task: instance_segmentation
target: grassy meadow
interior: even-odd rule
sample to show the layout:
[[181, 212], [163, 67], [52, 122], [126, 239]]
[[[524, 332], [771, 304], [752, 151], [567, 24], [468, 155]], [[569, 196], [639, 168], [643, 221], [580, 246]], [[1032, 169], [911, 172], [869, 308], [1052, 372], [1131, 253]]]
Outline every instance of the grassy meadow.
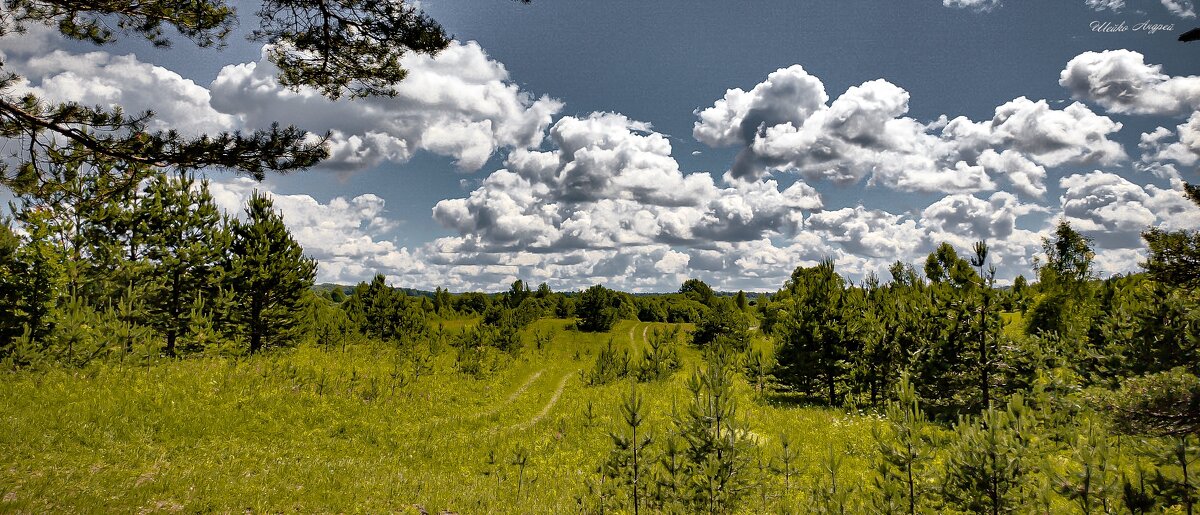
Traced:
[[[489, 376], [477, 379], [454, 370], [454, 348], [434, 349], [430, 371], [414, 379], [396, 375], [397, 350], [380, 345], [349, 345], [344, 351], [306, 346], [247, 357], [210, 357], [130, 363], [96, 363], [87, 367], [4, 373], [0, 386], [0, 511], [14, 512], [284, 512], [523, 512], [580, 512], [579, 498], [612, 444], [608, 433], [617, 427], [619, 400], [631, 386], [628, 380], [601, 386], [587, 386], [581, 372], [591, 367], [596, 353], [611, 339], [620, 348], [643, 348], [648, 331], [669, 325], [622, 321], [611, 332], [594, 334], [568, 330], [570, 320], [542, 319], [524, 330], [525, 349]], [[786, 488], [781, 475], [757, 486], [747, 505], [753, 511], [803, 504], [806, 488], [830, 448], [849, 457], [840, 473], [846, 484], [865, 484], [875, 447], [870, 433], [876, 417], [845, 414], [845, 410], [779, 405], [762, 400], [743, 381], [737, 389], [740, 410], [765, 458], [777, 449], [780, 435], [788, 433], [800, 473]], [[647, 402], [647, 425], [655, 436], [671, 429], [670, 414], [688, 401], [685, 379], [700, 359], [696, 350], [683, 347], [685, 366], [667, 380], [638, 385]], [[549, 343], [537, 350], [534, 333], [554, 334]], [[442, 324], [451, 333], [472, 321], [450, 321]]]

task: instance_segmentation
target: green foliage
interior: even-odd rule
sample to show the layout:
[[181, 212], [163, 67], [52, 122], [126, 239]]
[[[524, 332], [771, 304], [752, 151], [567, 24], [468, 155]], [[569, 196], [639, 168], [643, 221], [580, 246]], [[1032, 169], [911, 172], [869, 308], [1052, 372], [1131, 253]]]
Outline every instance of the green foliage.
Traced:
[[621, 298], [614, 292], [601, 285], [596, 285], [589, 288], [580, 294], [576, 309], [576, 313], [579, 319], [578, 326], [580, 330], [588, 332], [606, 332], [615, 324], [620, 317]]
[[1148, 248], [1148, 257], [1143, 266], [1151, 277], [1161, 284], [1178, 286], [1192, 290], [1200, 288], [1200, 231], [1166, 231], [1156, 228], [1152, 228], [1143, 234]]
[[[26, 233], [20, 244], [8, 254], [5, 265], [5, 287], [11, 312], [6, 312], [7, 326], [6, 332], [11, 339], [14, 335], [28, 333], [27, 338], [36, 341], [44, 339], [53, 329], [55, 309], [66, 285], [67, 258], [63, 249], [54, 241], [52, 212], [43, 210], [18, 212], [19, 219]], [[10, 249], [13, 241], [10, 235], [6, 244]], [[5, 223], [5, 231], [12, 235], [11, 231]]]
[[880, 453], [875, 476], [876, 495], [872, 498], [874, 509], [880, 513], [907, 513], [911, 515], [924, 512], [931, 456], [930, 444], [922, 434], [928, 420], [919, 405], [919, 400], [911, 383], [907, 377], [902, 377], [896, 387], [896, 400], [888, 402], [886, 410], [887, 429], [882, 426], [874, 426], [873, 435]]
[[90, 2], [86, 8], [64, 2], [37, 2], [29, 0], [17, 0], [8, 3], [5, 8], [11, 11], [0, 26], [0, 35], [6, 35], [10, 32], [23, 32], [25, 24], [38, 23], [54, 26], [66, 37], [101, 44], [113, 42], [116, 37], [114, 30], [143, 37], [156, 46], [169, 47], [171, 42], [164, 33], [164, 24], [200, 46], [212, 46], [224, 40], [235, 24], [235, 10], [223, 2], [204, 0], [184, 2], [155, 2], [133, 3], [125, 1], [106, 1]]
[[[328, 156], [323, 140], [315, 143], [307, 140], [308, 132], [294, 127], [281, 128], [276, 124], [248, 135], [238, 132], [187, 138], [174, 131], [152, 131], [148, 129], [152, 118], [147, 114], [134, 117], [128, 116], [119, 108], [86, 107], [76, 103], [48, 104], [31, 95], [15, 98], [12, 93], [16, 76], [11, 75], [0, 81], [0, 136], [27, 139], [30, 153], [11, 175], [7, 165], [0, 167], [0, 183], [20, 194], [33, 193], [43, 188], [59, 186], [59, 182], [53, 170], [54, 166], [116, 162], [131, 167], [155, 167], [193, 170], [206, 168], [234, 170], [262, 180], [267, 171], [285, 172], [309, 168]], [[135, 168], [125, 170], [113, 169], [114, 189], [102, 193], [110, 196], [135, 187], [143, 176], [138, 176]]]
[[757, 394], [762, 395], [765, 393], [768, 386], [774, 379], [772, 372], [775, 367], [774, 358], [762, 349], [747, 349], [744, 361], [744, 374]]
[[835, 272], [832, 260], [826, 259], [813, 268], [796, 268], [786, 286], [788, 297], [782, 302], [784, 311], [773, 329], [780, 344], [776, 352], [777, 367], [774, 373], [781, 386], [809, 395], [818, 395], [823, 392], [828, 403], [835, 406], [838, 400], [839, 387], [848, 369], [848, 359], [852, 350], [846, 347], [848, 329], [842, 310], [845, 294], [843, 279]]
[[748, 436], [748, 428], [739, 417], [738, 405], [733, 389], [733, 353], [721, 345], [706, 350], [704, 367], [694, 372], [687, 384], [691, 399], [688, 409], [674, 418], [676, 431], [684, 442], [682, 467], [679, 472], [683, 479], [680, 490], [676, 494], [692, 512], [721, 513], [734, 511], [752, 486], [750, 459], [754, 445]]
[[[224, 250], [230, 247], [229, 234], [208, 190], [207, 181], [197, 184], [189, 174], [176, 178], [160, 175], [151, 180], [142, 199], [145, 256], [149, 261], [149, 266], [145, 302], [151, 325], [166, 337], [166, 354], [175, 355], [178, 336], [188, 334], [193, 319], [193, 300], [211, 296], [220, 285]], [[195, 310], [203, 311], [202, 305]]]
[[358, 97], [395, 95], [393, 85], [405, 78], [406, 72], [400, 65], [400, 58], [408, 51], [434, 55], [449, 44], [449, 37], [437, 23], [422, 13], [417, 6], [403, 2], [374, 2], [359, 0], [318, 1], [314, 0], [270, 0], [264, 2], [257, 13], [261, 20], [261, 27], [252, 33], [252, 39], [273, 45], [267, 55], [280, 69], [279, 84], [297, 89], [303, 86], [314, 87], [328, 97], [336, 99], [343, 94]]
[[1173, 436], [1200, 435], [1200, 379], [1184, 368], [1178, 368], [1168, 371], [1127, 379], [1120, 388], [1110, 396], [1107, 404], [1113, 416], [1117, 429], [1127, 434], [1158, 436]]
[[1014, 396], [1005, 409], [987, 408], [978, 419], [962, 418], [955, 426], [955, 435], [947, 456], [944, 496], [951, 505], [968, 512], [997, 514], [1015, 512], [1026, 498], [1021, 488], [1031, 467], [1028, 463], [1029, 422], [1024, 403], [1020, 396]]
[[641, 296], [635, 298], [634, 302], [637, 310], [637, 319], [646, 322], [699, 323], [707, 314], [709, 307], [683, 294], [667, 294], [665, 295]]
[[645, 503], [649, 471], [654, 462], [646, 455], [647, 449], [653, 440], [644, 427], [646, 419], [643, 398], [638, 392], [635, 383], [631, 383], [629, 396], [623, 398], [620, 407], [621, 430], [609, 432], [612, 445], [609, 456], [602, 469], [609, 481], [612, 488], [621, 490], [623, 494], [610, 506], [638, 513]]
[[952, 283], [961, 287], [970, 282], [973, 273], [968, 262], [958, 256], [957, 252], [949, 243], [943, 242], [927, 257], [924, 268], [926, 278], [933, 283]]
[[637, 379], [642, 382], [663, 380], [669, 377], [682, 366], [682, 360], [677, 343], [680, 338], [680, 330], [678, 325], [668, 329], [655, 328], [649, 335], [647, 348], [645, 348], [637, 367]]
[[715, 298], [715, 293], [712, 288], [700, 279], [693, 278], [685, 281], [681, 286], [679, 292], [689, 299], [711, 307], [712, 303]]
[[697, 325], [696, 330], [692, 335], [693, 344], [699, 347], [704, 347], [719, 342], [739, 352], [746, 349], [749, 345], [750, 337], [749, 333], [750, 321], [746, 313], [738, 308], [735, 304], [727, 299], [717, 299], [713, 301], [712, 307]]
[[1094, 296], [1090, 282], [1094, 278], [1091, 268], [1091, 263], [1094, 256], [1088, 239], [1076, 231], [1065, 221], [1060, 221], [1055, 231], [1055, 239], [1043, 239], [1043, 248], [1047, 262], [1038, 269], [1040, 295], [1030, 312], [1028, 318], [1027, 332], [1032, 335], [1047, 333], [1057, 334], [1064, 344], [1075, 346], [1075, 350], [1081, 350], [1079, 345], [1083, 340], [1092, 317], [1096, 315]]
[[24, 265], [18, 259], [18, 252], [21, 243], [20, 239], [10, 226], [10, 220], [0, 220], [0, 313], [5, 314], [0, 319], [0, 356], [7, 354], [16, 339], [22, 335], [27, 324], [18, 310], [27, 294], [22, 284], [24, 277]]
[[246, 209], [247, 220], [232, 222], [233, 240], [228, 268], [229, 279], [238, 308], [232, 315], [235, 331], [247, 339], [251, 354], [267, 346], [283, 346], [295, 342], [302, 312], [300, 303], [306, 290], [312, 287], [316, 264], [314, 260], [303, 256], [303, 249], [293, 240], [283, 223], [282, 216], [274, 210], [270, 199], [255, 192]]
[[1086, 431], [1077, 435], [1071, 450], [1071, 461], [1065, 474], [1055, 476], [1053, 480], [1056, 490], [1063, 496], [1077, 504], [1081, 513], [1112, 513], [1117, 505], [1116, 499], [1119, 477], [1118, 467], [1109, 444], [1108, 437], [1095, 423], [1089, 420]]
[[454, 300], [454, 309], [462, 314], [473, 315], [479, 315], [484, 313], [490, 305], [490, 301], [487, 295], [479, 292], [468, 292], [457, 296]]
[[[22, 78], [9, 72], [0, 83], [0, 135], [30, 142], [14, 177], [0, 167], [0, 182], [21, 191], [54, 183], [52, 168], [63, 164], [117, 162], [132, 165], [181, 169], [225, 168], [240, 171], [261, 179], [266, 170], [286, 172], [310, 167], [329, 155], [323, 142], [309, 142], [306, 131], [291, 127], [282, 129], [275, 125], [247, 136], [239, 132], [186, 138], [174, 130], [150, 131], [151, 113], [129, 117], [119, 108], [86, 107], [75, 103], [47, 104], [31, 94], [16, 99], [14, 87]], [[447, 33], [415, 5], [404, 2], [273, 0], [262, 3], [257, 12], [258, 28], [251, 31], [252, 39], [270, 43], [267, 57], [279, 68], [279, 83], [295, 89], [310, 87], [333, 99], [346, 94], [356, 97], [395, 95], [394, 85], [407, 75], [399, 63], [405, 52], [435, 54], [450, 43]], [[220, 46], [239, 21], [237, 10], [222, 0], [200, 0], [132, 2], [117, 0], [86, 2], [14, 0], [7, 2], [0, 24], [0, 38], [22, 34], [30, 24], [49, 25], [68, 38], [104, 45], [118, 40], [118, 33], [139, 36], [160, 47], [170, 47], [172, 30], [202, 47]], [[125, 186], [131, 189], [139, 180], [130, 177]]]
[[1197, 460], [1197, 448], [1192, 442], [1189, 434], [1166, 439], [1150, 449], [1157, 451], [1154, 457], [1159, 466], [1153, 480], [1155, 493], [1159, 501], [1165, 506], [1179, 506], [1187, 513], [1193, 513], [1194, 508], [1200, 498], [1200, 478], [1197, 479], [1194, 464]]
[[609, 339], [608, 344], [598, 353], [591, 371], [586, 374], [586, 380], [589, 385], [601, 385], [613, 382], [628, 376], [631, 369], [631, 360], [628, 350], [623, 350], [619, 352], [614, 348], [612, 339]]
[[822, 456], [820, 467], [820, 474], [812, 486], [810, 493], [809, 513], [846, 515], [861, 511], [856, 495], [857, 487], [854, 483], [848, 484], [842, 476], [842, 471], [845, 461], [845, 454], [831, 445]]
[[351, 321], [359, 327], [365, 335], [376, 339], [398, 343], [411, 342], [424, 336], [428, 328], [426, 311], [420, 308], [419, 300], [410, 298], [401, 290], [387, 286], [385, 277], [381, 274], [376, 274], [370, 283], [360, 283], [341, 306]]

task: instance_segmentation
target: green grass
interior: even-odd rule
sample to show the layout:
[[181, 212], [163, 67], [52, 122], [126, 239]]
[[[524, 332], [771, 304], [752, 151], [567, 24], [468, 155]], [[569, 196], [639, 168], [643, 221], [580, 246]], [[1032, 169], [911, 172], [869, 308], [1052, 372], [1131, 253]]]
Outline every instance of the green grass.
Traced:
[[1003, 334], [1008, 337], [1014, 339], [1020, 339], [1025, 337], [1025, 325], [1023, 313], [1019, 312], [1000, 312]]
[[[623, 321], [607, 335], [567, 331], [568, 320], [539, 320], [525, 332], [556, 330], [553, 342], [539, 352], [529, 336], [523, 353], [487, 379], [475, 379], [453, 371], [454, 350], [448, 348], [436, 357], [433, 373], [394, 390], [391, 385], [395, 350], [352, 345], [345, 353], [305, 347], [246, 358], [198, 357], [143, 366], [111, 363], [76, 369], [4, 373], [0, 382], [0, 511], [48, 512], [227, 511], [371, 512], [449, 509], [466, 513], [577, 511], [576, 496], [584, 491], [584, 481], [607, 454], [620, 396], [627, 391], [628, 381], [599, 387], [585, 386], [579, 372], [591, 366], [596, 352], [611, 338], [618, 346], [643, 345], [642, 334], [662, 325]], [[831, 445], [851, 456], [845, 471], [853, 483], [864, 484], [873, 447], [869, 432], [875, 418], [849, 415], [839, 410], [764, 405], [754, 399], [748, 385], [739, 388], [744, 416], [763, 449], [775, 452], [780, 434], [787, 431], [801, 456], [796, 461], [810, 471]], [[672, 404], [686, 405], [685, 369], [666, 382], [640, 385], [649, 408], [648, 425], [657, 435], [668, 430]], [[518, 446], [530, 454], [519, 499], [516, 468], [508, 463]], [[780, 503], [781, 481], [765, 485], [771, 503]], [[804, 481], [798, 477], [788, 504], [801, 502]], [[591, 401], [598, 418], [588, 427], [583, 412]], [[488, 453], [493, 453], [500, 465], [487, 465]], [[688, 349], [685, 359], [696, 362], [696, 352]], [[472, 322], [454, 321], [453, 331]]]

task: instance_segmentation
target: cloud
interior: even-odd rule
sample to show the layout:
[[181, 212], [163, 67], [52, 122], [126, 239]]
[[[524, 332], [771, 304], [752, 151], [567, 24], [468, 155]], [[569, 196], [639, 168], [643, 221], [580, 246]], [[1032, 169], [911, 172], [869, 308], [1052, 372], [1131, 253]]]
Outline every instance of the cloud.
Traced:
[[892, 259], [909, 256], [924, 243], [924, 233], [917, 228], [916, 222], [905, 217], [879, 210], [867, 209], [859, 205], [858, 207], [815, 213], [807, 219], [809, 228], [821, 235], [828, 242], [837, 243], [850, 254]]
[[1184, 18], [1194, 18], [1196, 15], [1194, 6], [1191, 0], [1161, 0], [1164, 7], [1174, 15]]
[[693, 135], [698, 140], [712, 147], [751, 143], [762, 128], [808, 118], [817, 111], [824, 110], [828, 97], [821, 81], [808, 73], [799, 64], [770, 73], [766, 80], [747, 92], [737, 88], [728, 90], [725, 96], [712, 106], [697, 113], [700, 119], [695, 125]]
[[[1195, 12], [1193, 4], [1190, 0], [1161, 0], [1162, 5], [1173, 15], [1183, 18], [1190, 18], [1195, 17]], [[1103, 11], [1108, 10], [1114, 12], [1119, 12], [1126, 7], [1126, 0], [1086, 0], [1084, 5], [1096, 11]]]
[[985, 150], [980, 154], [978, 162], [991, 175], [997, 175], [1005, 178], [1017, 191], [1032, 197], [1041, 197], [1047, 192], [1044, 183], [1046, 172], [1044, 167], [1035, 163], [1019, 152], [1009, 149], [999, 153], [990, 148]]
[[273, 121], [305, 127], [328, 128], [331, 132], [331, 158], [322, 166], [346, 170], [367, 168], [385, 161], [405, 162], [419, 149], [454, 158], [462, 171], [477, 171], [498, 148], [505, 147], [523, 148], [539, 146], [546, 128], [563, 104], [548, 97], [535, 98], [510, 82], [505, 66], [489, 58], [476, 42], [454, 43], [434, 57], [410, 52], [400, 62], [409, 74], [396, 88], [396, 97], [331, 101], [310, 89], [294, 91], [280, 86], [275, 77], [278, 70], [264, 57], [257, 62], [225, 66], [212, 83], [213, 104], [224, 112], [235, 113], [246, 126], [263, 126]]
[[1114, 12], [1118, 12], [1125, 7], [1125, 0], [1086, 0], [1086, 4], [1088, 7], [1098, 11], [1110, 10]]
[[[982, 123], [982, 128], [990, 132], [990, 144], [994, 147], [1006, 147], [1023, 153], [1035, 162], [1048, 166], [1058, 166], [1066, 164], [1114, 163], [1127, 158], [1120, 144], [1107, 138], [1121, 129], [1122, 125], [1104, 116], [1097, 115], [1082, 104], [1074, 103], [1060, 110], [1052, 109], [1045, 100], [1034, 101], [1021, 97], [996, 108], [993, 120]], [[950, 124], [966, 119], [958, 118]]]
[[1150, 192], [1118, 175], [1097, 170], [1086, 174], [1074, 174], [1060, 180], [1060, 186], [1065, 189], [1061, 199], [1063, 217], [1077, 230], [1094, 239], [1098, 247], [1109, 249], [1138, 248], [1142, 246], [1140, 236], [1144, 230], [1160, 221], [1160, 213], [1175, 218], [1188, 215], [1186, 210], [1172, 214], [1169, 208], [1178, 203], [1173, 203], [1157, 188], [1149, 186]]
[[802, 227], [807, 214], [824, 207], [819, 193], [801, 180], [784, 185], [775, 180], [745, 181], [727, 174], [717, 179], [704, 172], [683, 173], [672, 156], [669, 141], [645, 124], [615, 113], [594, 113], [584, 117], [563, 117], [549, 132], [553, 148], [545, 151], [519, 150], [511, 153], [503, 169], [495, 171], [465, 197], [442, 200], [433, 209], [433, 218], [459, 235], [437, 239], [430, 247], [440, 263], [511, 262], [518, 253], [527, 256], [520, 273], [536, 273], [563, 286], [584, 287], [596, 281], [654, 291], [673, 291], [690, 273], [727, 287], [774, 288], [792, 269], [763, 269], [764, 263], [782, 259], [790, 263], [794, 254], [777, 255], [773, 241], [806, 241], [813, 251], [821, 241]]
[[157, 117], [151, 129], [176, 129], [188, 135], [234, 130], [256, 130], [277, 122], [319, 132], [330, 131], [330, 158], [319, 166], [345, 171], [372, 167], [384, 162], [406, 162], [419, 150], [452, 157], [461, 171], [476, 171], [500, 148], [531, 148], [541, 145], [546, 129], [563, 104], [549, 97], [536, 98], [511, 82], [506, 67], [490, 58], [475, 42], [454, 42], [435, 57], [409, 52], [400, 62], [409, 74], [397, 87], [396, 97], [330, 101], [312, 89], [294, 91], [281, 87], [275, 77], [277, 69], [267, 60], [225, 66], [207, 88], [170, 70], [140, 61], [134, 54], [117, 56], [101, 51], [77, 54], [55, 48], [64, 42], [50, 29], [32, 27], [27, 35], [0, 39], [0, 54], [7, 68], [24, 77], [14, 90], [18, 93], [30, 92], [52, 101], [75, 101], [86, 105], [121, 106], [130, 114], [152, 109]]
[[712, 241], [747, 241], [769, 235], [790, 235], [800, 226], [804, 210], [819, 209], [823, 204], [815, 190], [801, 181], [782, 189], [776, 181], [748, 182], [725, 176], [720, 187], [708, 173], [681, 173], [665, 137], [650, 130], [648, 125], [611, 113], [594, 113], [584, 118], [564, 117], [549, 132], [556, 149], [547, 151], [514, 150], [506, 162], [506, 168], [492, 173], [465, 198], [440, 200], [432, 211], [435, 221], [462, 234], [463, 245], [489, 252], [522, 248], [538, 252], [552, 252], [567, 249], [610, 249], [633, 245], [684, 244]]
[[990, 260], [998, 266], [1005, 265], [1002, 269], [1004, 276], [1010, 277], [1026, 272], [1032, 263], [1030, 257], [1040, 248], [1041, 232], [1018, 228], [1018, 222], [1022, 217], [1034, 214], [1046, 214], [1049, 210], [1039, 205], [1021, 203], [1016, 196], [1006, 192], [996, 192], [986, 199], [981, 199], [971, 195], [949, 195], [925, 208], [922, 212], [921, 224], [931, 245], [943, 242], [950, 243], [962, 252], [968, 249], [977, 241], [986, 241], [991, 249]]
[[1157, 226], [1166, 230], [1182, 230], [1195, 231], [1200, 225], [1200, 208], [1187, 197], [1184, 190], [1184, 181], [1177, 179], [1170, 179], [1170, 188], [1162, 188], [1152, 185], [1145, 186], [1145, 190], [1149, 198], [1144, 203], [1158, 218]]
[[989, 12], [1001, 6], [1002, 4], [1001, 0], [942, 0], [945, 7], [969, 9], [978, 12]]
[[1144, 56], [1137, 52], [1123, 49], [1098, 52], [1085, 52], [1072, 59], [1061, 73], [1059, 84], [1070, 92], [1074, 98], [1095, 103], [1114, 113], [1152, 115], [1178, 115], [1192, 112], [1200, 108], [1200, 76], [1184, 76], [1174, 77], [1163, 74], [1161, 65], [1149, 65], [1144, 62]]
[[[853, 281], [873, 272], [882, 277], [893, 260], [918, 263], [942, 240], [967, 253], [974, 241], [987, 240], [1002, 279], [1029, 272], [1042, 241], [1060, 215], [1096, 241], [1097, 267], [1110, 273], [1136, 270], [1144, 227], [1189, 228], [1200, 226], [1200, 210], [1183, 198], [1178, 170], [1200, 162], [1200, 121], [1187, 77], [1169, 77], [1134, 53], [1082, 55], [1067, 65], [1065, 86], [1079, 98], [1119, 112], [1191, 116], [1142, 135], [1136, 168], [1170, 179], [1170, 186], [1139, 185], [1135, 177], [1100, 171], [1063, 177], [1059, 167], [1116, 165], [1128, 158], [1113, 138], [1122, 125], [1078, 102], [1052, 109], [1050, 102], [1020, 97], [996, 107], [990, 120], [943, 116], [924, 123], [908, 116], [910, 93], [886, 80], [867, 81], [831, 97], [822, 82], [799, 65], [778, 70], [747, 90], [734, 88], [696, 115], [693, 136], [710, 147], [734, 147], [738, 154], [724, 174], [681, 170], [669, 138], [650, 125], [613, 112], [556, 117], [563, 104], [548, 97], [536, 98], [514, 85], [505, 68], [473, 43], [456, 43], [437, 58], [418, 56], [404, 62], [411, 74], [396, 98], [331, 102], [309, 91], [292, 92], [278, 86], [266, 61], [226, 66], [209, 89], [131, 56], [50, 52], [11, 38], [0, 49], [12, 67], [30, 78], [22, 87], [55, 98], [158, 108], [165, 123], [200, 132], [257, 127], [274, 120], [332, 131], [330, 168], [350, 170], [407, 160], [420, 151], [453, 157], [461, 170], [480, 169], [499, 149], [509, 149], [502, 167], [460, 182], [463, 192], [435, 202], [430, 215], [452, 235], [404, 248], [393, 236], [401, 222], [389, 215], [385, 199], [373, 194], [350, 196], [271, 195], [297, 240], [319, 261], [319, 281], [354, 283], [382, 271], [394, 285], [499, 291], [516, 279], [549, 283], [554, 289], [579, 289], [598, 283], [630, 291], [671, 291], [688, 277], [699, 277], [722, 289], [776, 290], [796, 266], [811, 266], [827, 256]], [[210, 186], [219, 205], [238, 213], [252, 191], [271, 187], [245, 179], [218, 177]], [[867, 187], [866, 204], [829, 206], [815, 186], [829, 182]], [[876, 186], [896, 191], [933, 193], [913, 207], [908, 196], [882, 206]], [[1045, 206], [1050, 175], [1058, 181], [1059, 205]], [[998, 2], [957, 2], [959, 8], [998, 7]]]
[[284, 195], [272, 193], [267, 187], [248, 178], [219, 178], [210, 182], [210, 191], [218, 207], [232, 215], [242, 216], [246, 204], [254, 191], [259, 191], [273, 199], [274, 208], [280, 212], [291, 234], [304, 249], [306, 254], [318, 260], [317, 282], [331, 282], [352, 283], [369, 278], [377, 271], [386, 271], [389, 276], [408, 281], [418, 278], [423, 281], [432, 279], [424, 274], [428, 268], [406, 248], [399, 247], [394, 243], [379, 236], [395, 227], [396, 222], [387, 216], [384, 199], [372, 194], [360, 195], [352, 198], [335, 197], [323, 203], [308, 195]]
[[[5, 61], [6, 66], [23, 77], [13, 90], [17, 94], [32, 93], [50, 102], [76, 102], [87, 106], [122, 107], [130, 116], [151, 110], [157, 115], [149, 129], [156, 130], [175, 129], [188, 136], [234, 129], [237, 123], [235, 116], [220, 112], [212, 107], [210, 91], [168, 69], [142, 62], [134, 54], [115, 56], [105, 52], [74, 54], [59, 50], [41, 54], [25, 54], [6, 46], [5, 50], [18, 58]], [[56, 40], [47, 38], [47, 44]]]
[[866, 178], [868, 183], [902, 191], [960, 193], [989, 191], [998, 188], [993, 177], [1002, 177], [1024, 195], [1044, 195], [1045, 166], [1091, 163], [1115, 164], [1127, 157], [1119, 144], [1108, 138], [1122, 126], [1076, 102], [1062, 109], [1052, 109], [1045, 100], [1034, 101], [1021, 97], [997, 107], [992, 120], [976, 122], [961, 116], [951, 120], [944, 116], [927, 125], [907, 117], [909, 92], [882, 79], [855, 86], [830, 101], [821, 82], [798, 65], [775, 71], [751, 90], [731, 89], [711, 106], [698, 112], [692, 135], [707, 145], [741, 147], [729, 171], [736, 178], [756, 179], [775, 171], [794, 171], [811, 180], [825, 179], [842, 184], [854, 184]]
[[1161, 165], [1170, 161], [1186, 166], [1192, 166], [1200, 162], [1200, 112], [1194, 112], [1184, 124], [1178, 125], [1175, 132], [1163, 127], [1158, 127], [1155, 131], [1142, 134], [1139, 147], [1142, 151], [1141, 162], [1153, 165]]

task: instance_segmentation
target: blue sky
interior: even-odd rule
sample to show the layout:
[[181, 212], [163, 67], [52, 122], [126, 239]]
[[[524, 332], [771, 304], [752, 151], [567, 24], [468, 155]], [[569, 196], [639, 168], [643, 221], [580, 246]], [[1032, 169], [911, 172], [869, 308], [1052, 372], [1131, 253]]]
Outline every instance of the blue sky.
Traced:
[[[1014, 0], [646, 2], [446, 0], [421, 3], [459, 41], [437, 58], [406, 58], [410, 76], [397, 100], [331, 102], [278, 88], [258, 46], [235, 35], [221, 53], [194, 48], [184, 40], [166, 52], [132, 40], [101, 48], [61, 41], [44, 30], [0, 42], [6, 65], [29, 79], [22, 87], [52, 98], [156, 110], [163, 121], [196, 132], [253, 128], [278, 120], [319, 133], [333, 129], [333, 159], [319, 169], [257, 183], [230, 175], [211, 174], [213, 193], [231, 211], [255, 188], [271, 191], [297, 237], [321, 263], [319, 280], [352, 283], [382, 271], [397, 286], [495, 290], [518, 278], [567, 290], [598, 283], [628, 290], [673, 291], [686, 277], [699, 277], [723, 289], [777, 289], [792, 269], [830, 255], [851, 279], [884, 271], [893, 260], [919, 261], [941, 240], [963, 249], [980, 238], [991, 242], [1002, 280], [1029, 274], [1048, 226], [1064, 217], [1095, 240], [1099, 268], [1106, 274], [1135, 271], [1142, 251], [1138, 235], [1146, 226], [1200, 227], [1200, 213], [1178, 196], [1179, 181], [1200, 181], [1200, 44], [1176, 42], [1177, 34], [1200, 24], [1187, 0]], [[1124, 32], [1096, 31], [1104, 22]]]

